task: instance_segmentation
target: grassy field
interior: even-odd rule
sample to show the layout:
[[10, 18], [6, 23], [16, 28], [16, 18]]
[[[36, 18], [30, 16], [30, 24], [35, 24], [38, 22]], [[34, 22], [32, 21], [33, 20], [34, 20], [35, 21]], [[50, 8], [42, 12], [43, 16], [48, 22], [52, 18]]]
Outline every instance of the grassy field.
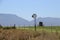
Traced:
[[18, 27], [15, 29], [0, 29], [0, 40], [60, 40], [60, 27], [58, 26], [51, 27], [53, 26], [49, 27], [39, 27], [35, 28], [37, 29], [35, 32], [34, 27]]
[[[44, 30], [49, 32], [53, 32], [57, 31], [60, 32], [60, 26], [47, 26], [43, 27], [39, 26], [41, 27], [37, 26], [36, 29], [37, 31], [41, 31]], [[21, 29], [30, 30], [35, 30], [35, 28], [33, 27], [17, 27], [17, 29]]]

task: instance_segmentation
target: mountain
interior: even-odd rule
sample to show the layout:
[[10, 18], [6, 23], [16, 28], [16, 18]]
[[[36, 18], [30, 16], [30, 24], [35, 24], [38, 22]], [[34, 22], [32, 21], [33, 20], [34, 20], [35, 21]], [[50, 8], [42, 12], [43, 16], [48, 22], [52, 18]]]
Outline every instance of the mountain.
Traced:
[[[39, 22], [43, 22], [44, 26], [60, 26], [60, 18], [55, 18], [49, 17], [43, 18], [39, 17], [41, 18], [36, 19], [36, 22], [38, 26]], [[34, 25], [34, 21], [29, 22], [32, 23], [29, 25]]]
[[[34, 25], [34, 20], [30, 21], [30, 22], [22, 18], [12, 14], [0, 14], [0, 24], [4, 26], [14, 26], [12, 25], [16, 24], [16, 26], [30, 26]], [[39, 22], [43, 22], [44, 26], [60, 26], [60, 18], [56, 18], [48, 17], [42, 18], [40, 17], [36, 19], [36, 22], [38, 26]]]
[[15, 23], [18, 27], [19, 26], [29, 25], [29, 21], [26, 20], [22, 18], [12, 14], [0, 14], [0, 24], [4, 26], [13, 26]]

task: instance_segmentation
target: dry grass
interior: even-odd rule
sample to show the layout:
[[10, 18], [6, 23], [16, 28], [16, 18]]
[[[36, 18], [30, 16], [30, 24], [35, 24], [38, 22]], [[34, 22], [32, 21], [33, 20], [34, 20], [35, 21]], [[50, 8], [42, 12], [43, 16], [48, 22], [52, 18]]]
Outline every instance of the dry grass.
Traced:
[[0, 40], [60, 40], [60, 33], [56, 32], [58, 33], [53, 32], [51, 33], [52, 32], [48, 32], [44, 31], [42, 32], [38, 31], [40, 32], [36, 31], [37, 32], [29, 30], [16, 29], [3, 29], [5, 30], [1, 29], [0, 30]]

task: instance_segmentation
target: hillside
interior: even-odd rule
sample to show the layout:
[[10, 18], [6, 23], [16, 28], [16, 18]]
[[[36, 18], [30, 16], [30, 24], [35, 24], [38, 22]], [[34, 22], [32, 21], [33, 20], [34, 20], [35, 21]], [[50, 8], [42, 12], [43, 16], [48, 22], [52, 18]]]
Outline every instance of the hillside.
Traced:
[[[16, 24], [16, 26], [27, 26], [34, 25], [34, 20], [30, 21], [26, 20], [21, 17], [15, 16], [17, 15], [9, 14], [0, 14], [0, 24], [4, 26], [14, 26], [12, 25]], [[56, 18], [48, 17], [43, 18], [39, 17], [38, 19], [37, 17], [36, 23], [37, 21], [37, 26], [41, 20], [42, 23], [43, 21], [44, 26], [60, 26], [60, 18]]]
[[24, 25], [22, 26], [27, 25], [30, 23], [28, 21], [22, 18], [12, 14], [0, 14], [0, 24], [4, 26], [11, 26], [15, 24], [19, 26], [20, 26]]
[[[36, 21], [38, 26], [39, 22], [43, 22], [44, 26], [60, 26], [60, 18], [55, 18], [49, 17], [41, 18], [42, 17], [38, 18], [37, 19]], [[32, 26], [34, 23], [33, 19], [30, 23], [31, 23]]]

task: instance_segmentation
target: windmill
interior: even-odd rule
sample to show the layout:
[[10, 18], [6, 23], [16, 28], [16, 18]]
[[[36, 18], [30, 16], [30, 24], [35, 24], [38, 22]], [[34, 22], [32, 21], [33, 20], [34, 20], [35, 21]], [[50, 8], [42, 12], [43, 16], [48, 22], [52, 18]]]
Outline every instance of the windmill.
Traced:
[[35, 14], [33, 14], [32, 17], [34, 20], [34, 24], [35, 30], [36, 32], [36, 21], [37, 15]]

